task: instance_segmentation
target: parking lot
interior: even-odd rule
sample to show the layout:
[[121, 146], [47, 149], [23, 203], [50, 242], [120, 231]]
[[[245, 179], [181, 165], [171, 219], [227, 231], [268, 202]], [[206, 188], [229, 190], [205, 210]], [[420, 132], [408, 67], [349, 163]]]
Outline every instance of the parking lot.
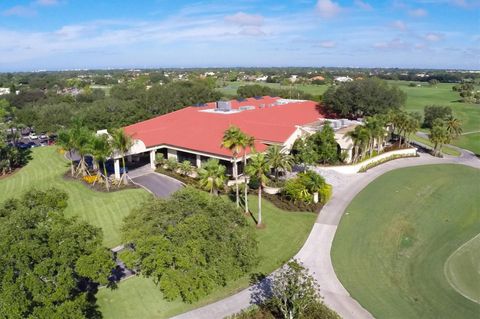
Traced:
[[25, 149], [30, 148], [50, 145], [55, 143], [56, 135], [52, 135], [40, 134], [30, 133], [26, 134], [22, 132], [20, 136], [20, 138], [18, 138], [14, 141], [11, 140], [10, 143], [11, 144], [21, 149]]

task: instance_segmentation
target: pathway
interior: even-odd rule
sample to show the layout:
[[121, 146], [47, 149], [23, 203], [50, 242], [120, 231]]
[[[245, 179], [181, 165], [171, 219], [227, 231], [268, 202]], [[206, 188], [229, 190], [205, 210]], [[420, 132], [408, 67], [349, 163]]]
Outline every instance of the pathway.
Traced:
[[[461, 156], [457, 157], [446, 156], [442, 158], [436, 158], [421, 152], [419, 157], [399, 159], [382, 164], [363, 173], [326, 177], [334, 183], [334, 191], [331, 200], [323, 207], [311, 232], [304, 245], [295, 257], [301, 261], [308, 268], [320, 285], [320, 292], [328, 306], [336, 311], [345, 319], [373, 318], [373, 316], [356, 301], [349, 294], [338, 279], [333, 268], [330, 252], [337, 227], [345, 209], [357, 194], [371, 182], [382, 174], [399, 168], [432, 164], [445, 164], [450, 163], [467, 165], [480, 169], [480, 161], [472, 152], [461, 150]], [[262, 287], [257, 286], [245, 289], [236, 294], [211, 304], [174, 317], [174, 319], [199, 319], [222, 318], [238, 312], [252, 304], [252, 292]]]

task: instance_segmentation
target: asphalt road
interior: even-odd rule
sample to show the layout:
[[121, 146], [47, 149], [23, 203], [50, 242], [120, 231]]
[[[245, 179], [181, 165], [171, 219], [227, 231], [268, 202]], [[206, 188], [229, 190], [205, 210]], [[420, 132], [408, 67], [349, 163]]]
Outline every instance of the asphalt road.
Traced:
[[167, 176], [152, 172], [150, 173], [133, 178], [132, 181], [144, 187], [150, 191], [155, 195], [162, 198], [166, 198], [176, 191], [183, 187], [182, 183], [174, 179]]

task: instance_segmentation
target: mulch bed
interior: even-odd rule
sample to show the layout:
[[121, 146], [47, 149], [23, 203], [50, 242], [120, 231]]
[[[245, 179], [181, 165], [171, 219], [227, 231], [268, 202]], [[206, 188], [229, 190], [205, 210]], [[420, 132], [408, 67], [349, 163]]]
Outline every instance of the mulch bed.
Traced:
[[294, 212], [306, 212], [304, 211], [318, 213], [324, 205], [320, 203], [314, 204], [309, 204], [302, 202], [295, 202], [288, 200], [280, 195], [274, 195], [266, 193], [262, 193], [262, 197], [268, 200], [277, 207], [283, 210]]
[[80, 177], [76, 178], [71, 176], [71, 171], [67, 171], [63, 174], [63, 178], [66, 180], [72, 180], [78, 182], [79, 182], [90, 189], [95, 191], [109, 193], [123, 190], [128, 189], [134, 189], [141, 188], [141, 187], [136, 185], [131, 182], [130, 182], [126, 185], [122, 184], [119, 188], [118, 185], [110, 185], [110, 191], [107, 191], [105, 185], [102, 183], [97, 183], [93, 186], [92, 184], [89, 184]]

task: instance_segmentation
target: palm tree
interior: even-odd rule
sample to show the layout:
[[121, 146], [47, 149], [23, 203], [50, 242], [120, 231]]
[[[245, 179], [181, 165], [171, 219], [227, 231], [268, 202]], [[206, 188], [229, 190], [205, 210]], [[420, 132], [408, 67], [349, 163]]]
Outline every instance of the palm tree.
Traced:
[[72, 150], [74, 149], [75, 143], [75, 139], [70, 130], [61, 130], [58, 134], [58, 138], [57, 142], [64, 150], [68, 151], [69, 155], [71, 171], [71, 175], [73, 178], [74, 174], [74, 164], [72, 156]]
[[352, 160], [354, 163], [361, 159], [364, 155], [366, 148], [369, 144], [370, 139], [370, 135], [367, 129], [362, 125], [357, 125], [354, 130], [347, 133], [347, 137], [348, 135], [352, 140], [353, 141], [354, 153], [352, 157]]
[[90, 145], [90, 151], [92, 155], [98, 163], [98, 167], [97, 176], [101, 177], [100, 168], [100, 163], [104, 164], [103, 165], [103, 176], [105, 180], [106, 186], [107, 191], [109, 191], [109, 185], [108, 176], [106, 168], [106, 162], [112, 154], [112, 147], [109, 140], [107, 134], [96, 136], [95, 135], [91, 138]]
[[128, 183], [126, 177], [126, 172], [125, 155], [130, 149], [133, 144], [133, 141], [130, 135], [127, 135], [124, 130], [121, 128], [113, 131], [112, 136], [112, 141], [111, 139], [113, 149], [121, 156], [122, 162], [123, 171], [120, 179], [119, 186], [122, 182], [126, 184]]
[[194, 170], [194, 169], [190, 161], [186, 160], [185, 160], [178, 165], [178, 169], [181, 175], [183, 175], [187, 176], [191, 174]]
[[207, 190], [213, 195], [218, 195], [218, 190], [224, 186], [226, 178], [225, 171], [226, 173], [226, 167], [219, 164], [219, 160], [215, 159], [209, 159], [199, 170], [198, 172], [200, 180], [199, 181], [200, 187]]
[[249, 211], [248, 202], [248, 178], [245, 169], [247, 165], [247, 148], [250, 148], [251, 152], [254, 149], [255, 141], [254, 137], [246, 134], [243, 134], [241, 141], [241, 143], [243, 151], [243, 156], [244, 178], [245, 181], [244, 186], [244, 204], [245, 212], [247, 215]]
[[71, 133], [73, 137], [73, 147], [78, 153], [80, 157], [79, 163], [77, 167], [76, 176], [80, 175], [85, 176], [89, 173], [86, 166], [85, 157], [89, 152], [91, 148], [92, 133], [85, 127], [78, 124], [71, 129]]
[[237, 158], [240, 153], [242, 146], [243, 132], [239, 128], [234, 126], [230, 126], [224, 133], [221, 146], [224, 148], [228, 149], [232, 152], [233, 170], [235, 180], [236, 194], [236, 204], [238, 208], [240, 206], [239, 199], [238, 173], [237, 162]]
[[267, 150], [265, 157], [269, 165], [273, 168], [275, 176], [275, 180], [278, 181], [279, 170], [288, 171], [292, 171], [293, 161], [293, 157], [289, 154], [283, 153], [278, 145], [271, 145]]
[[249, 165], [245, 168], [249, 176], [254, 176], [258, 179], [259, 183], [258, 192], [258, 213], [257, 226], [262, 225], [262, 208], [261, 204], [262, 198], [262, 191], [263, 187], [267, 180], [266, 174], [270, 171], [270, 167], [263, 153], [256, 153], [251, 156]]
[[447, 131], [451, 137], [452, 138], [456, 138], [461, 135], [463, 131], [461, 125], [463, 124], [458, 119], [451, 116], [446, 121], [446, 127]]
[[429, 138], [430, 140], [434, 145], [433, 154], [434, 156], [438, 156], [444, 144], [448, 143], [450, 140], [450, 135], [445, 124], [443, 120], [439, 119], [436, 119], [433, 123], [432, 127], [430, 130]]

